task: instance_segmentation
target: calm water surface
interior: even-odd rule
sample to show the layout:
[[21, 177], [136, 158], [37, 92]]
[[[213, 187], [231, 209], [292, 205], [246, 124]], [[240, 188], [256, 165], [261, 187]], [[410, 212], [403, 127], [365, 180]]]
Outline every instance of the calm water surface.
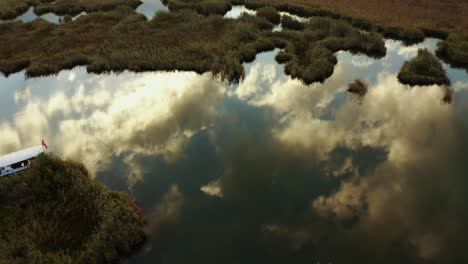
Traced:
[[[273, 60], [278, 50], [258, 55], [255, 61], [245, 65], [247, 77], [238, 85], [228, 85], [209, 74], [198, 75], [191, 72], [153, 73], [89, 74], [81, 67], [44, 78], [25, 79], [24, 72], [0, 78], [0, 154], [37, 144], [43, 137], [48, 141], [51, 152], [83, 161], [97, 179], [113, 189], [130, 192], [142, 206], [148, 222], [149, 240], [139, 254], [130, 259], [129, 263], [326, 263], [344, 263], [352, 257], [366, 263], [374, 258], [368, 252], [382, 252], [382, 256], [401, 263], [458, 254], [459, 234], [465, 231], [466, 213], [468, 123], [468, 74], [444, 65], [452, 82], [453, 104], [443, 104], [444, 89], [438, 86], [410, 87], [398, 83], [396, 76], [404, 61], [416, 55], [418, 47], [426, 47], [434, 51], [437, 40], [429, 39], [418, 45], [405, 47], [398, 41], [386, 41], [388, 55], [379, 60], [339, 51], [334, 74], [322, 84], [306, 86], [284, 74], [284, 67]], [[346, 92], [347, 84], [357, 78], [366, 79], [370, 88], [364, 98], [358, 98]]]
[[156, 13], [161, 11], [163, 12], [167, 12], [169, 11], [167, 7], [160, 1], [162, 0], [142, 0], [143, 3], [139, 6], [137, 7], [136, 11], [143, 14], [148, 18], [146, 19], [152, 19]]

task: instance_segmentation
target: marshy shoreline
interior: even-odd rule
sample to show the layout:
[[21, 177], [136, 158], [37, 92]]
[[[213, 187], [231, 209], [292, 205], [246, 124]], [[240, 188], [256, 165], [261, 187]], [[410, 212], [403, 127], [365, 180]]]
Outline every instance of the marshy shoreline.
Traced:
[[[283, 50], [277, 57], [277, 62], [285, 64], [285, 73], [306, 83], [322, 82], [331, 75], [337, 62], [335, 52], [344, 50], [377, 58], [385, 56], [384, 37], [400, 40], [407, 44], [417, 43], [428, 37], [437, 37], [443, 39], [436, 54], [445, 61], [466, 69], [465, 52], [466, 38], [450, 34], [442, 30], [422, 28], [407, 28], [376, 25], [364, 19], [351, 17], [323, 9], [265, 1], [204, 1], [164, 0], [171, 13], [160, 13], [148, 21], [143, 15], [136, 13], [132, 4], [126, 1], [115, 7], [102, 8], [76, 7], [60, 14], [74, 14], [76, 10], [101, 10], [76, 19], [56, 25], [40, 19], [27, 23], [14, 21], [0, 24], [0, 71], [6, 75], [26, 70], [26, 77], [36, 77], [49, 75], [78, 66], [87, 66], [88, 72], [97, 73], [120, 72], [126, 70], [138, 72], [145, 71], [194, 71], [198, 73], [212, 72], [231, 82], [237, 82], [245, 76], [243, 63], [253, 61], [258, 53], [279, 48]], [[238, 3], [259, 11], [259, 16], [244, 15], [238, 19], [224, 19], [221, 15]], [[310, 18], [308, 23], [292, 22], [290, 17], [279, 15], [279, 11]], [[283, 32], [272, 32], [273, 27], [282, 20]]]
[[146, 238], [142, 213], [138, 205], [128, 194], [114, 191], [91, 179], [89, 173], [82, 164], [72, 161], [68, 161], [42, 153], [34, 162], [32, 168], [24, 173], [0, 179], [0, 254], [2, 258], [1, 263], [24, 263], [34, 259], [36, 263], [113, 263], [117, 260], [132, 253], [142, 245]]

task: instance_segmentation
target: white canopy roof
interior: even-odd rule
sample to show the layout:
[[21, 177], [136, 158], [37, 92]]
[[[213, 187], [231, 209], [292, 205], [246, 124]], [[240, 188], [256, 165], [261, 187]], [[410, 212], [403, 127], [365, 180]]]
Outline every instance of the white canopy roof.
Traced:
[[36, 157], [44, 151], [42, 144], [37, 146], [31, 147], [26, 149], [15, 152], [1, 156], [0, 157], [0, 167], [5, 167], [16, 163]]

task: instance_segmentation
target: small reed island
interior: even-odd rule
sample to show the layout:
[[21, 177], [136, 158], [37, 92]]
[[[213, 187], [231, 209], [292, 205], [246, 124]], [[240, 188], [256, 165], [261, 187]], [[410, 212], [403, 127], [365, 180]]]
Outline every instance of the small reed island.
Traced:
[[431, 53], [426, 49], [419, 49], [416, 57], [404, 63], [398, 75], [398, 78], [401, 83], [411, 85], [411, 86], [418, 85], [431, 85], [435, 84], [440, 85], [449, 85], [450, 83], [445, 71], [442, 66], [439, 60]]
[[59, 158], [41, 154], [35, 161], [31, 169], [21, 174], [0, 178], [0, 264], [41, 263], [56, 264], [107, 263], [114, 262], [122, 256], [129, 254], [141, 244], [145, 238], [142, 216], [139, 208], [131, 197], [124, 193], [112, 191], [100, 183], [91, 179], [90, 175], [82, 164], [71, 161], [66, 161]]

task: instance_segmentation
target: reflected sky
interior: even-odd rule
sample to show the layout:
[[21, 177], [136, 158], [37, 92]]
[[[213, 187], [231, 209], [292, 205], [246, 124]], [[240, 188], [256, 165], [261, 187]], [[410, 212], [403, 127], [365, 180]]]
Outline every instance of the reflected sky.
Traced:
[[161, 11], [165, 12], [169, 11], [167, 7], [160, 1], [162, 0], [141, 0], [142, 4], [137, 7], [136, 11], [139, 13], [144, 14], [147, 18], [148, 19], [152, 19], [155, 15], [157, 12]]
[[[17, 17], [16, 19], [21, 21], [25, 23], [28, 22], [30, 22], [36, 19], [38, 16], [33, 12], [34, 8], [32, 7], [30, 7], [25, 13]], [[40, 17], [52, 23], [58, 24], [61, 17], [58, 16], [52, 13], [49, 13], [45, 14], [40, 16]]]
[[[53, 153], [83, 161], [99, 181], [114, 189], [130, 192], [142, 206], [148, 223], [149, 239], [143, 250], [127, 262], [136, 263], [346, 263], [351, 259], [367, 263], [463, 263], [467, 256], [462, 245], [467, 245], [465, 224], [468, 219], [465, 189], [468, 185], [466, 177], [468, 77], [466, 72], [444, 65], [452, 82], [454, 100], [448, 105], [441, 102], [445, 90], [438, 86], [410, 87], [400, 84], [396, 76], [404, 61], [416, 56], [418, 47], [425, 47], [434, 52], [437, 40], [429, 39], [419, 45], [406, 47], [397, 41], [386, 40], [387, 56], [378, 60], [341, 51], [333, 75], [323, 83], [308, 85], [284, 75], [284, 66], [273, 61], [278, 50], [257, 55], [256, 61], [246, 64], [246, 78], [238, 85], [228, 85], [209, 73], [201, 75], [189, 72], [156, 73], [89, 74], [81, 67], [61, 72], [56, 76], [28, 79], [22, 73], [0, 78], [0, 154], [37, 144], [45, 137]], [[359, 103], [346, 91], [348, 82], [360, 77], [369, 83], [369, 91]]]

